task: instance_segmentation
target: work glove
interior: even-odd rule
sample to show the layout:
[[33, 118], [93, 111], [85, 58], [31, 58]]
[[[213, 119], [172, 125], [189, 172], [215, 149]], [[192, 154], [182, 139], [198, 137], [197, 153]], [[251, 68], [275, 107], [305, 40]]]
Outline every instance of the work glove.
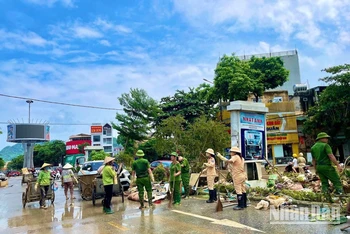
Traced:
[[208, 163], [204, 163], [203, 166], [204, 167], [208, 167], [210, 165]]
[[217, 157], [224, 161], [226, 161], [226, 158], [222, 156], [218, 151], [217, 153]]

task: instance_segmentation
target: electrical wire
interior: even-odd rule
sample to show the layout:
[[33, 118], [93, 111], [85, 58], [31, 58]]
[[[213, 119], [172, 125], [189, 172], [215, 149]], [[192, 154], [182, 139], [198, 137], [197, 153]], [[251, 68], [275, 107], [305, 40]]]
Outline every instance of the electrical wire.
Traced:
[[41, 99], [29, 98], [17, 96], [10, 95], [4, 94], [0, 94], [0, 96], [5, 97], [18, 99], [27, 100], [31, 100], [33, 101], [47, 103], [61, 105], [71, 106], [85, 108], [100, 109], [104, 110], [108, 110], [119, 111], [124, 109], [117, 108], [101, 107], [96, 106], [84, 105], [75, 104], [52, 101], [42, 100]]

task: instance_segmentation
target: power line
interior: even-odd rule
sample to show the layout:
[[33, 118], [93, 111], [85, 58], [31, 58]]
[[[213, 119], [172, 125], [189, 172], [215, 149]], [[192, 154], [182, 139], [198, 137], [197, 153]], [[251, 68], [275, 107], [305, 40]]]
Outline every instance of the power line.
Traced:
[[52, 101], [43, 100], [39, 99], [23, 97], [8, 95], [4, 94], [0, 94], [0, 96], [11, 98], [26, 100], [31, 100], [33, 101], [47, 103], [61, 105], [71, 106], [85, 108], [100, 109], [104, 110], [108, 110], [119, 111], [124, 109], [117, 108], [101, 107], [86, 105], [73, 104], [60, 102]]

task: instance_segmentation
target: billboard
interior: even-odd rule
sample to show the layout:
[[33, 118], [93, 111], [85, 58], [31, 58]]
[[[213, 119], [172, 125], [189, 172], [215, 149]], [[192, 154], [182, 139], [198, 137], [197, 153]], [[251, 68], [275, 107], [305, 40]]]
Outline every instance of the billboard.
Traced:
[[83, 153], [84, 155], [84, 152], [79, 152], [79, 145], [86, 143], [89, 143], [87, 144], [91, 145], [91, 140], [76, 140], [74, 141], [70, 141], [66, 142], [66, 155], [69, 155]]
[[10, 142], [32, 141], [42, 142], [43, 141], [48, 141], [50, 138], [50, 128], [48, 125], [40, 124], [12, 124], [7, 126], [7, 141]]
[[242, 155], [246, 160], [263, 159], [265, 155], [265, 115], [256, 113], [244, 112], [240, 112], [240, 116], [241, 140], [241, 145]]
[[91, 126], [91, 132], [92, 134], [97, 133], [102, 133], [102, 126]]

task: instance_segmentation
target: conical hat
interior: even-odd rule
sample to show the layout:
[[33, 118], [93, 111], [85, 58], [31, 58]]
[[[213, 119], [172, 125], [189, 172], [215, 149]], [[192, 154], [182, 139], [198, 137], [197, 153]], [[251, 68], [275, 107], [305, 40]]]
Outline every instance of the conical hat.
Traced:
[[67, 163], [63, 166], [63, 169], [72, 169], [73, 167], [71, 164]]
[[104, 164], [106, 164], [116, 159], [112, 157], [106, 157], [104, 160]]
[[53, 164], [44, 163], [40, 169], [44, 169], [46, 167], [51, 167], [52, 165]]

